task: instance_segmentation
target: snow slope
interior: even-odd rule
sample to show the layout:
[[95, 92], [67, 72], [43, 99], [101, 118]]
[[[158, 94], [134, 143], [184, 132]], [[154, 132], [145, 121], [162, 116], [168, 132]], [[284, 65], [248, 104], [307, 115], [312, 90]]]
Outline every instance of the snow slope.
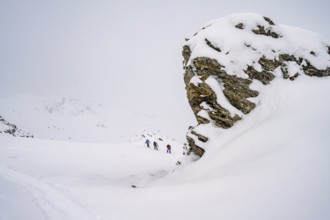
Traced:
[[[323, 80], [316, 78], [307, 81], [302, 78], [293, 85], [275, 81], [265, 95], [269, 98], [267, 104], [228, 132], [217, 131], [209, 144], [214, 146], [209, 148], [201, 159], [191, 164], [192, 157], [182, 157], [180, 143], [175, 148], [174, 155], [165, 154], [165, 146], [161, 145], [161, 152], [157, 152], [144, 146], [143, 140], [124, 144], [101, 144], [47, 141], [43, 140], [0, 137], [0, 220], [17, 219], [113, 219], [121, 220], [147, 219], [190, 219], [195, 220], [208, 219], [212, 220], [221, 219], [239, 220], [254, 219], [267, 220], [290, 219], [308, 220], [312, 219], [325, 220], [330, 219], [330, 153], [329, 142], [330, 119], [328, 115], [330, 104], [327, 100], [325, 94], [330, 94], [330, 79]], [[178, 159], [184, 164], [179, 166], [175, 165]]]
[[315, 80], [299, 81], [294, 86], [277, 81], [269, 88], [268, 93], [263, 95], [268, 97], [267, 102], [257, 111], [228, 131], [218, 130], [213, 130], [213, 135], [208, 143], [206, 152], [198, 162], [178, 172], [170, 179], [175, 183], [188, 183], [195, 182], [201, 185], [197, 194], [205, 196], [214, 201], [205, 207], [202, 200], [191, 209], [204, 208], [205, 219], [217, 219], [214, 217], [229, 219], [329, 219], [330, 215], [329, 209], [330, 205], [330, 140], [329, 136], [330, 120], [328, 116], [330, 109], [330, 102], [325, 98], [325, 94], [330, 94], [330, 80], [313, 79]]

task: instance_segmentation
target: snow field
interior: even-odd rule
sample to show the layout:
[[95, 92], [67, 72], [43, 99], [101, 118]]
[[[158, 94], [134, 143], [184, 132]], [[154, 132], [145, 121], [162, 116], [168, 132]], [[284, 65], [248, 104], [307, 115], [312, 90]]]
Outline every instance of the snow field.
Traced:
[[[2, 204], [5, 204], [6, 212], [2, 214], [4, 219], [21, 219], [21, 216], [29, 216], [29, 219], [116, 219], [118, 214], [114, 206], [120, 204], [120, 198], [118, 194], [132, 196], [132, 191], [137, 190], [145, 184], [168, 174], [174, 167], [181, 154], [170, 154], [146, 148], [143, 143], [119, 144], [86, 144], [45, 141], [34, 139], [18, 139], [2, 137], [0, 146], [0, 184], [6, 186], [0, 190], [0, 194], [3, 199]], [[35, 209], [23, 210], [17, 213], [16, 205], [11, 206], [10, 200], [18, 202], [22, 199]], [[94, 205], [103, 197], [107, 198], [107, 205], [104, 209]], [[21, 193], [13, 191], [4, 191], [4, 189], [11, 190], [20, 187]], [[104, 195], [93, 201], [94, 196], [100, 193]], [[89, 198], [84, 197], [95, 191]], [[131, 187], [136, 184], [137, 189]], [[164, 150], [161, 145], [159, 149]]]

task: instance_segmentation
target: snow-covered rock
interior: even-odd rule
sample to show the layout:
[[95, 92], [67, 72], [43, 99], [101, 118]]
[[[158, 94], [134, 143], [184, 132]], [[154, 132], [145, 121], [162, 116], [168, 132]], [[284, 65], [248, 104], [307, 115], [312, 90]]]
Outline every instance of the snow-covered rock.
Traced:
[[[209, 22], [202, 29], [186, 42], [183, 48], [184, 66], [185, 73], [184, 78], [189, 102], [199, 125], [190, 129], [188, 133], [187, 138], [192, 151], [201, 156], [204, 154], [206, 143], [215, 129], [227, 129], [232, 127], [242, 120], [248, 117], [255, 109], [264, 107], [268, 105], [274, 106], [274, 112], [290, 93], [284, 95], [285, 87], [295, 87], [297, 81], [311, 83], [316, 82], [314, 89], [318, 88], [319, 77], [325, 77], [330, 75], [330, 45], [318, 34], [298, 28], [275, 24], [271, 19], [257, 14], [244, 13], [242, 14], [233, 14], [223, 18]], [[265, 96], [271, 85], [275, 85], [278, 92], [276, 97]], [[262, 117], [266, 117], [273, 112], [270, 111]], [[295, 81], [290, 84], [286, 82]]]
[[16, 137], [20, 137], [33, 138], [33, 135], [28, 132], [24, 131], [16, 126], [15, 124], [10, 123], [7, 121], [1, 116], [0, 117], [0, 134], [3, 135], [7, 135]]

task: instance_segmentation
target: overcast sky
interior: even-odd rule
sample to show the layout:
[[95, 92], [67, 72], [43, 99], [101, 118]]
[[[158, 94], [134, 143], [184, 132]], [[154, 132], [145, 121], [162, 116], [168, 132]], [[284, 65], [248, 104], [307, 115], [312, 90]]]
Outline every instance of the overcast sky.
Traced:
[[257, 0], [251, 1], [194, 0], [138, 1], [99, 1], [63, 0], [51, 1], [1, 0], [0, 5], [0, 97], [18, 94], [31, 94], [44, 97], [53, 96], [69, 96], [101, 103], [108, 103], [117, 107], [131, 108], [135, 111], [150, 113], [174, 119], [186, 121], [193, 119], [187, 102], [184, 89], [181, 51], [185, 37], [190, 37], [208, 21], [238, 12], [254, 12], [270, 17], [276, 23], [296, 26], [320, 33], [330, 42], [330, 31], [329, 27], [330, 15], [329, 11], [330, 5], [328, 0], [300, 1]]

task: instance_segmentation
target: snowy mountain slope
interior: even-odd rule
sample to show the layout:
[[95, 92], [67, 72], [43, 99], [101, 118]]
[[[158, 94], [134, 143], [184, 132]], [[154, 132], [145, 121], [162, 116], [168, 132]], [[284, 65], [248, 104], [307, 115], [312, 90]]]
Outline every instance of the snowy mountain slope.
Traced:
[[[61, 142], [31, 139], [0, 137], [0, 219], [118, 219], [191, 219], [195, 220], [206, 219], [233, 219], [237, 220], [256, 219], [276, 220], [281, 219], [316, 219], [325, 220], [329, 218], [330, 193], [328, 187], [330, 182], [329, 137], [330, 123], [328, 115], [330, 104], [319, 98], [330, 92], [329, 80], [322, 80], [315, 78], [314, 84], [300, 79], [293, 88], [289, 81], [285, 87], [280, 81], [278, 86], [275, 81], [266, 95], [270, 98], [268, 105], [251, 115], [249, 120], [243, 120], [228, 133], [215, 132], [209, 144], [217, 147], [210, 146], [202, 158], [191, 164], [188, 158], [181, 158], [181, 144], [177, 145], [178, 154], [169, 155], [165, 153], [164, 145], [160, 144], [161, 152], [146, 148], [143, 138], [136, 142], [124, 144], [106, 144]], [[181, 166], [175, 165], [178, 160], [182, 162]], [[275, 99], [280, 92], [282, 99]], [[163, 137], [150, 136], [156, 140]]]
[[10, 122], [15, 124], [24, 130], [33, 134], [36, 138], [73, 141], [94, 142], [126, 142], [135, 136], [142, 134], [144, 130], [157, 132], [177, 139], [183, 142], [183, 139], [187, 125], [176, 125], [176, 122], [169, 119], [158, 118], [157, 114], [151, 115], [147, 115], [127, 109], [123, 109], [118, 106], [113, 106], [82, 101], [74, 98], [60, 97], [40, 98], [35, 96], [23, 95], [18, 96], [8, 97], [0, 100], [1, 112], [4, 118]]
[[[182, 158], [180, 144], [176, 149], [178, 154], [168, 155], [161, 144], [161, 152], [146, 148], [143, 138], [136, 142], [117, 144], [78, 143], [2, 137], [0, 141], [0, 219], [4, 220], [11, 219], [116, 219], [121, 220], [148, 219], [190, 219], [194, 220], [207, 219], [225, 219], [242, 220], [251, 219], [284, 220], [299, 219], [304, 220], [315, 219], [324, 220], [329, 219], [330, 194], [329, 187], [330, 182], [329, 137], [330, 123], [328, 115], [330, 104], [319, 98], [330, 92], [330, 80], [321, 80], [316, 78], [313, 84], [300, 79], [293, 88], [289, 81], [285, 87], [279, 80], [279, 86], [274, 83], [266, 95], [270, 98], [268, 105], [251, 115], [249, 120], [243, 120], [228, 133], [216, 132], [208, 144], [219, 147], [209, 147], [203, 157], [192, 164], [189, 158]], [[178, 159], [184, 164], [180, 166], [175, 165]], [[282, 99], [275, 99], [280, 92]], [[150, 136], [156, 140], [162, 137]], [[319, 90], [313, 89], [317, 85]], [[265, 118], [262, 112], [267, 113]]]
[[[249, 88], [259, 92], [257, 97], [247, 99], [257, 105], [250, 112], [228, 129], [220, 128], [212, 123], [202, 124], [194, 129], [200, 134], [207, 135], [208, 141], [204, 142], [196, 138], [195, 143], [204, 147], [206, 151], [201, 158], [182, 157], [182, 144], [148, 132], [136, 137], [129, 143], [111, 144], [64, 142], [35, 139], [0, 137], [0, 220], [17, 219], [81, 219], [154, 220], [183, 219], [200, 220], [204, 219], [255, 220], [308, 220], [312, 219], [325, 220], [330, 219], [330, 157], [329, 139], [330, 121], [329, 115], [330, 103], [327, 98], [330, 93], [330, 78], [311, 77], [302, 74], [298, 77], [283, 79], [283, 70], [272, 72], [275, 76], [267, 86], [257, 80], [250, 83]], [[144, 143], [146, 137], [160, 142], [160, 151], [149, 150]], [[51, 107], [51, 115], [60, 115], [55, 119], [62, 120], [73, 116], [63, 116], [61, 107]], [[173, 154], [166, 154], [165, 149], [167, 142], [173, 145]], [[191, 81], [193, 85], [200, 83], [200, 78], [196, 77]], [[210, 121], [209, 115], [202, 112], [199, 116]], [[229, 101], [225, 103], [233, 112], [237, 112]], [[90, 117], [96, 112], [94, 106], [86, 118]], [[204, 80], [215, 88], [214, 80]], [[209, 110], [206, 105], [201, 105], [205, 110]], [[123, 129], [127, 125], [118, 123]], [[49, 117], [49, 111], [45, 110], [45, 114]], [[77, 120], [83, 118], [80, 113]], [[183, 164], [176, 165], [178, 160]], [[52, 111], [57, 108], [60, 112]], [[8, 117], [15, 114], [8, 113]]]
[[[207, 219], [227, 219], [242, 220], [251, 219], [284, 220], [299, 219], [304, 220], [315, 219], [324, 220], [329, 219], [330, 194], [329, 187], [330, 182], [329, 137], [330, 123], [328, 115], [330, 104], [319, 98], [330, 93], [330, 79], [323, 80], [315, 78], [312, 82], [299, 79], [294, 85], [288, 82], [284, 84], [278, 79], [264, 95], [269, 97], [268, 103], [231, 129], [231, 132], [214, 131], [207, 150], [201, 159], [191, 164], [189, 157], [182, 158], [182, 145], [172, 143], [177, 153], [172, 155], [165, 154], [165, 145], [160, 144], [160, 152], [146, 148], [143, 137], [138, 137], [130, 143], [116, 144], [106, 144], [61, 142], [31, 139], [0, 137], [0, 220], [13, 219], [123, 219], [127, 220], [140, 219], [190, 219], [194, 220]], [[160, 136], [155, 136], [151, 133], [142, 134], [152, 140], [159, 140]], [[179, 159], [183, 163], [180, 167], [175, 165]]]

